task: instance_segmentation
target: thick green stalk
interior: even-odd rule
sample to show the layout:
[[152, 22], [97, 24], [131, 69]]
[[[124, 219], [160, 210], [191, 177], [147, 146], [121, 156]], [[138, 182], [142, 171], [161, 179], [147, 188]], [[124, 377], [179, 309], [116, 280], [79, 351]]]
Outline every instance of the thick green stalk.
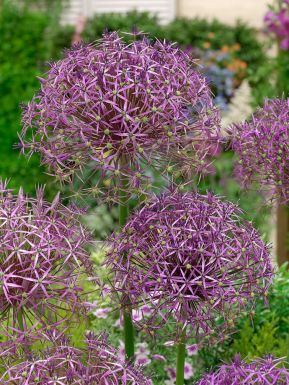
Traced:
[[126, 356], [128, 360], [133, 361], [134, 359], [134, 328], [132, 320], [132, 315], [131, 308], [129, 305], [124, 308], [123, 314], [124, 320], [124, 334], [125, 350]]
[[184, 369], [185, 363], [186, 347], [184, 335], [186, 334], [183, 334], [178, 344], [177, 349], [177, 356], [176, 375], [176, 385], [183, 385], [184, 383]]
[[[23, 309], [19, 309], [17, 312], [17, 320], [19, 328], [24, 334], [25, 330], [23, 319], [24, 317], [24, 313]], [[24, 341], [24, 351], [26, 355], [26, 358], [29, 359], [31, 358], [30, 346], [25, 343], [25, 338]]]
[[119, 215], [119, 223], [120, 227], [123, 227], [126, 223], [128, 215], [128, 208], [125, 197], [125, 192], [121, 191], [120, 194]]
[[[129, 298], [123, 298], [125, 304], [123, 312], [124, 322], [124, 338], [126, 358], [132, 362], [134, 358], [134, 329], [132, 319], [132, 313], [131, 306]], [[128, 208], [128, 200], [127, 193], [128, 181], [124, 178], [120, 180], [119, 203], [119, 224], [121, 228], [126, 224], [129, 211]]]
[[[277, 212], [277, 238], [276, 236], [277, 248], [278, 264], [281, 265], [284, 263], [289, 261], [289, 248], [288, 244], [289, 226], [289, 207], [285, 205], [278, 201]], [[277, 68], [277, 82], [276, 86], [277, 90], [277, 97], [281, 98], [287, 97], [289, 92], [289, 56], [288, 51], [280, 50], [280, 41], [278, 41]], [[283, 0], [276, 0], [280, 12], [282, 8]]]
[[23, 318], [23, 310], [21, 309], [19, 310], [18, 310], [17, 314], [17, 318], [19, 329], [23, 332], [25, 331], [24, 327]]

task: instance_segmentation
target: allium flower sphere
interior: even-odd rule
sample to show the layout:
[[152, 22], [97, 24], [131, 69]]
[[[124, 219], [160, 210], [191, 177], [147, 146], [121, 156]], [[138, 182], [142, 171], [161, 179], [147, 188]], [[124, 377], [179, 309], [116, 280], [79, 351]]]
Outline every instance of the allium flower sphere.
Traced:
[[[214, 152], [215, 143], [218, 139], [218, 128], [219, 116], [213, 105], [210, 92], [204, 77], [198, 74], [190, 57], [172, 44], [157, 42], [151, 44], [147, 39], [139, 40], [127, 45], [115, 33], [105, 35], [96, 45], [79, 46], [67, 51], [64, 59], [52, 64], [46, 79], [41, 79], [41, 91], [26, 108], [23, 117], [24, 126], [21, 139], [23, 151], [40, 152], [43, 163], [50, 166], [51, 171], [61, 179], [71, 181], [82, 173], [89, 182], [88, 191], [98, 194], [108, 190], [112, 197], [116, 195], [124, 179], [127, 193], [143, 193], [143, 187], [151, 182], [146, 170], [148, 165], [169, 169], [167, 159], [174, 161], [184, 160], [198, 171], [207, 165], [206, 154]], [[32, 140], [26, 139], [30, 128], [32, 128]]]
[[282, 202], [289, 202], [289, 100], [278, 99], [266, 100], [263, 108], [259, 108], [250, 121], [235, 126], [231, 128], [232, 140], [232, 147], [238, 156], [239, 160], [235, 170], [238, 178], [245, 187], [256, 184], [265, 190], [269, 189], [274, 192], [275, 196], [279, 197]]
[[35, 323], [43, 328], [56, 325], [82, 305], [82, 294], [81, 281], [84, 271], [92, 275], [92, 270], [88, 252], [85, 249], [90, 237], [78, 220], [76, 206], [67, 207], [61, 206], [58, 195], [51, 204], [44, 201], [43, 196], [43, 189], [37, 189], [36, 199], [25, 196], [21, 190], [18, 195], [13, 195], [12, 191], [8, 189], [6, 184], [1, 182], [0, 187], [0, 318], [3, 327], [5, 318], [9, 321], [9, 325], [21, 332], [25, 332], [30, 328], [35, 329]]
[[[14, 366], [11, 362], [11, 357], [7, 357], [7, 369], [0, 379], [2, 385], [44, 385], [48, 384], [77, 385], [151, 385], [151, 381], [144, 376], [140, 369], [122, 361], [118, 358], [116, 350], [107, 344], [105, 336], [95, 336], [91, 334], [87, 337], [85, 346], [82, 350], [71, 346], [65, 342], [46, 351], [41, 358], [34, 357], [31, 361], [18, 362], [14, 357]], [[2, 360], [5, 361], [5, 354]]]
[[288, 368], [285, 368], [282, 359], [275, 360], [271, 357], [255, 360], [248, 363], [241, 360], [237, 355], [232, 363], [223, 365], [214, 373], [205, 375], [196, 385], [272, 385], [287, 385], [289, 382], [289, 372]]
[[[152, 314], [139, 322], [139, 326], [149, 331], [159, 327], [172, 320], [176, 323], [176, 332], [178, 336], [186, 328], [188, 334], [192, 334], [197, 337], [215, 335], [233, 324], [236, 311], [248, 307], [252, 309], [255, 298], [265, 294], [271, 281], [272, 269], [268, 248], [252, 225], [240, 218], [240, 209], [232, 203], [223, 201], [213, 194], [203, 195], [196, 193], [181, 193], [174, 191], [169, 194], [164, 194], [154, 198], [138, 212], [133, 215], [120, 233], [111, 238], [111, 249], [105, 263], [112, 268], [114, 277], [113, 288], [124, 301], [127, 297], [135, 307], [144, 304], [151, 306]], [[222, 322], [216, 322], [216, 317], [222, 317]]]

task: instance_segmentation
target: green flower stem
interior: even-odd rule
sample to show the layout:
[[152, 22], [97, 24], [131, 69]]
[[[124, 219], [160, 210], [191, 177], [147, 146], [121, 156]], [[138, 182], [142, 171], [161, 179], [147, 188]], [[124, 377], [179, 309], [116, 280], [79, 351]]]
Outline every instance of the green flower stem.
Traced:
[[[130, 302], [129, 298], [125, 298], [124, 304], [125, 302], [126, 304], [123, 311], [124, 323], [124, 336], [125, 350], [126, 356], [128, 360], [133, 361], [134, 357], [134, 329], [132, 319], [132, 311]], [[128, 202], [127, 191], [128, 183], [127, 179], [122, 177], [120, 180], [119, 203], [119, 224], [121, 228], [126, 224], [129, 212], [128, 207]]]
[[[17, 319], [19, 328], [24, 334], [25, 330], [23, 319], [24, 317], [24, 313], [23, 309], [20, 309], [17, 313]], [[28, 344], [24, 343], [24, 351], [28, 360], [29, 359], [31, 358], [30, 346]]]
[[17, 313], [17, 319], [20, 330], [23, 332], [26, 330], [24, 330], [23, 315], [23, 311], [21, 308]]
[[133, 361], [134, 359], [134, 328], [132, 320], [132, 315], [131, 306], [127, 305], [124, 309], [123, 313], [124, 321], [124, 334], [125, 350], [126, 356], [128, 360]]
[[120, 197], [119, 212], [119, 223], [120, 227], [123, 227], [126, 223], [128, 215], [128, 207], [126, 202], [124, 202], [123, 198], [125, 198], [125, 194], [122, 190], [120, 193]]
[[176, 385], [183, 385], [184, 383], [184, 369], [185, 363], [186, 349], [185, 336], [185, 332], [184, 332], [181, 337], [179, 342], [177, 346], [177, 355], [176, 374]]

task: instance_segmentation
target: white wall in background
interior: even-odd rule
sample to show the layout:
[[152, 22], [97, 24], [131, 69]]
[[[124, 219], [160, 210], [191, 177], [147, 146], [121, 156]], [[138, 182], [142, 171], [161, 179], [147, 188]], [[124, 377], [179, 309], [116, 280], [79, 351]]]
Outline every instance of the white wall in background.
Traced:
[[124, 13], [134, 9], [140, 11], [148, 11], [155, 15], [157, 15], [161, 23], [167, 23], [176, 17], [176, 4], [178, 0], [69, 0], [69, 4], [63, 15], [62, 22], [66, 24], [75, 24], [78, 16], [83, 15], [89, 17], [95, 14], [114, 12]]
[[252, 26], [259, 28], [262, 28], [263, 22], [262, 22], [265, 11], [266, 12], [268, 3], [272, 3], [272, 0], [178, 0], [178, 15], [186, 17], [195, 17], [197, 16], [211, 19], [216, 18], [226, 23], [234, 23], [238, 18], [247, 22]]

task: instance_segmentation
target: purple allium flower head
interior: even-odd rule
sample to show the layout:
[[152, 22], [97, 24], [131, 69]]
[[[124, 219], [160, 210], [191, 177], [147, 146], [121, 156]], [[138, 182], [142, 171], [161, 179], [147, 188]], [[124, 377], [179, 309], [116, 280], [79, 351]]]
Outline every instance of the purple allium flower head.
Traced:
[[[156, 41], [153, 45], [145, 38], [126, 45], [116, 33], [106, 35], [95, 45], [80, 46], [66, 52], [64, 59], [52, 64], [46, 79], [41, 79], [41, 91], [25, 109], [23, 117], [24, 126], [21, 137], [23, 151], [37, 152], [41, 154], [43, 163], [48, 165], [53, 173], [63, 180], [73, 181], [80, 171], [85, 174], [88, 167], [92, 175], [98, 175], [97, 181], [90, 177], [88, 191], [98, 194], [108, 190], [113, 198], [119, 190], [118, 182], [122, 179], [126, 180], [126, 189], [128, 193], [143, 193], [143, 187], [149, 183], [148, 175], [144, 172], [147, 164], [154, 164], [168, 171], [172, 166], [168, 164], [168, 159], [173, 161], [186, 160], [185, 165], [191, 164], [199, 171], [206, 166], [206, 154], [212, 155], [218, 135], [219, 114], [213, 106], [209, 88], [204, 77], [197, 72], [191, 59], [173, 44]], [[30, 128], [33, 128], [31, 141], [25, 138]]]
[[205, 375], [196, 385], [267, 385], [271, 384], [278, 385], [287, 385], [289, 382], [289, 370], [282, 366], [282, 359], [275, 360], [271, 357], [267, 357], [262, 359], [258, 359], [247, 363], [241, 360], [237, 355], [232, 363], [222, 365], [216, 372]]
[[[200, 337], [204, 334], [212, 335], [232, 325], [236, 310], [253, 306], [255, 298], [266, 293], [272, 277], [272, 269], [268, 247], [261, 239], [258, 233], [250, 223], [241, 220], [239, 207], [229, 202], [225, 202], [212, 194], [202, 195], [195, 193], [181, 193], [174, 191], [169, 194], [164, 194], [154, 198], [132, 216], [122, 231], [111, 238], [111, 246], [106, 263], [112, 270], [114, 276], [113, 286], [118, 295], [122, 293], [123, 302], [128, 297], [133, 305], [138, 307], [142, 304], [150, 304], [153, 313], [139, 322], [139, 326], [150, 332], [173, 319], [176, 324], [177, 335], [183, 332], [183, 327], [187, 326], [186, 331]], [[215, 323], [215, 319], [220, 316], [224, 318], [224, 322]]]
[[21, 190], [16, 196], [7, 187], [6, 183], [0, 182], [0, 242], [1, 246], [0, 255], [0, 317], [3, 327], [5, 323], [2, 319], [10, 319], [9, 324], [21, 333], [26, 331], [30, 328], [35, 329], [34, 322], [43, 327], [56, 325], [75, 311], [76, 307], [82, 307], [82, 298], [83, 292], [79, 281], [85, 271], [91, 275], [92, 269], [88, 253], [85, 248], [90, 240], [89, 235], [78, 219], [76, 206], [66, 207], [62, 206], [57, 195], [52, 203], [45, 202], [43, 189], [39, 188], [35, 199], [25, 196]]
[[285, 100], [281, 99], [270, 99], [265, 101], [264, 107], [257, 110], [250, 121], [231, 127], [232, 143], [232, 147], [240, 159], [235, 169], [237, 177], [244, 187], [256, 184], [265, 190], [269, 189], [284, 202], [289, 202], [289, 99]]
[[281, 9], [275, 10], [271, 10], [266, 13], [264, 17], [264, 22], [268, 31], [273, 34], [279, 41], [279, 45], [281, 49], [287, 51], [289, 48], [289, 4], [288, 0], [283, 0], [281, 3]]
[[[2, 385], [12, 384], [19, 385], [59, 384], [68, 385], [117, 385], [121, 384], [126, 385], [149, 385], [152, 383], [142, 373], [140, 369], [122, 361], [117, 358], [117, 351], [107, 344], [105, 336], [96, 336], [90, 333], [86, 340], [86, 345], [82, 350], [71, 346], [65, 341], [61, 344], [53, 347], [44, 352], [42, 357], [35, 357], [30, 361], [18, 362], [15, 357], [14, 366], [11, 362], [10, 357], [7, 363], [7, 369], [0, 379]], [[2, 355], [2, 361], [6, 357]]]

